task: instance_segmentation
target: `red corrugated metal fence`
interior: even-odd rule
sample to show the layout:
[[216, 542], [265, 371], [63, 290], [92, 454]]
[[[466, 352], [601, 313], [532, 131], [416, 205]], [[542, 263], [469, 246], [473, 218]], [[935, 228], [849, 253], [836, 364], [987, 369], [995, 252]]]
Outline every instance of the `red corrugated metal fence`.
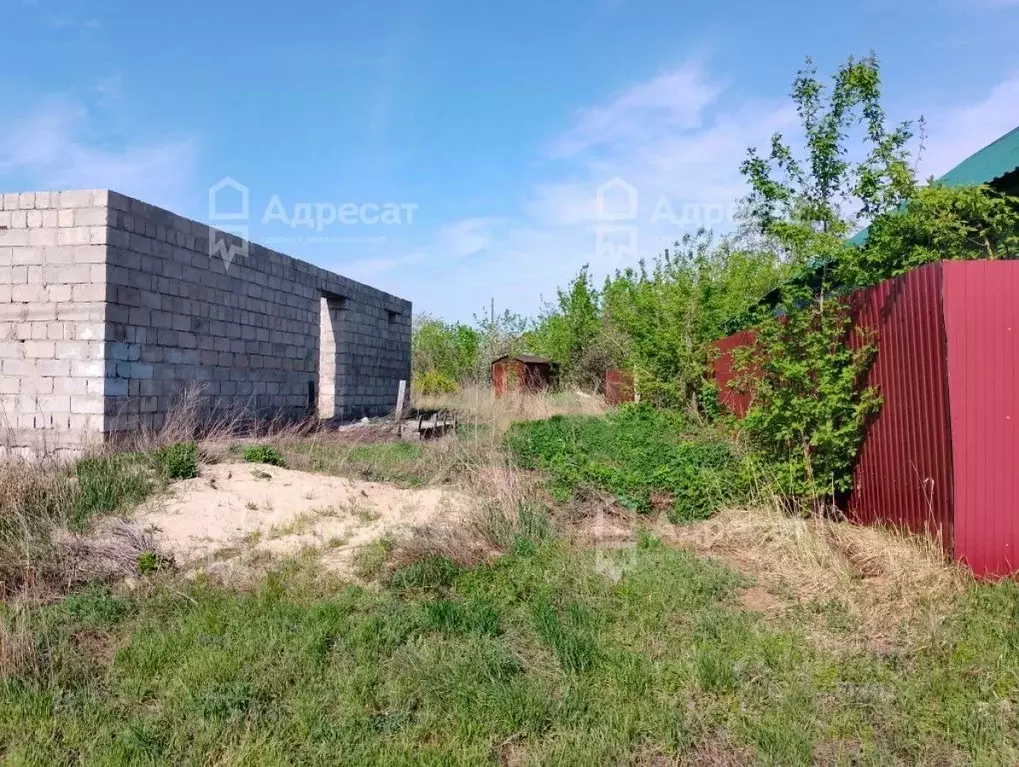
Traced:
[[750, 403], [750, 397], [733, 389], [731, 385], [738, 376], [733, 368], [733, 350], [739, 348], [748, 346], [754, 342], [754, 333], [750, 330], [743, 330], [715, 342], [718, 353], [713, 362], [714, 376], [719, 388], [719, 402], [731, 412], [741, 417], [748, 411]]
[[881, 408], [870, 424], [853, 474], [853, 490], [846, 506], [849, 517], [864, 523], [887, 522], [940, 536], [950, 553], [952, 538], [952, 484], [951, 439], [948, 416], [947, 365], [944, 349], [945, 326], [941, 306], [942, 264], [932, 264], [858, 292], [850, 298], [856, 325], [876, 332], [877, 354], [866, 379], [866, 384], [876, 386], [882, 398]]
[[[886, 522], [940, 535], [950, 551], [952, 538], [952, 491], [951, 446], [948, 418], [947, 371], [944, 349], [944, 323], [941, 307], [941, 264], [933, 264], [853, 294], [849, 299], [855, 323], [876, 333], [878, 353], [868, 373], [867, 384], [877, 386], [883, 399], [882, 407], [871, 422], [854, 471], [854, 489], [846, 504], [847, 515], [860, 523]], [[727, 386], [733, 378], [732, 350], [752, 342], [752, 331], [742, 331], [716, 343], [721, 353], [714, 366], [722, 402], [733, 412], [743, 416], [750, 404], [747, 396], [735, 393]]]
[[1016, 423], [1019, 411], [1019, 262], [1012, 261], [944, 262], [944, 304], [953, 443], [955, 503], [955, 554], [980, 576], [1006, 575], [1019, 568], [1019, 436]]

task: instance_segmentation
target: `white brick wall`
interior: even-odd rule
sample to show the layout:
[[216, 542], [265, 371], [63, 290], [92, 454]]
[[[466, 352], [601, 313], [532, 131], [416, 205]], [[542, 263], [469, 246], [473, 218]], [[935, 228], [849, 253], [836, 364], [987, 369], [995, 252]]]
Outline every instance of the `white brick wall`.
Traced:
[[[0, 412], [8, 429], [7, 442], [37, 443], [39, 431], [52, 432], [50, 442], [74, 442], [82, 430], [103, 433], [146, 426], [158, 429], [183, 386], [200, 381], [210, 401], [222, 406], [253, 408], [264, 415], [302, 415], [317, 407], [324, 416], [351, 417], [388, 412], [394, 407], [398, 381], [409, 378], [411, 304], [406, 301], [257, 245], [227, 266], [219, 256], [209, 257], [210, 228], [111, 191], [3, 194], [0, 198]], [[323, 331], [321, 308], [325, 295], [333, 308]]]
[[[0, 413], [4, 446], [38, 448], [42, 443], [55, 450], [79, 443], [87, 433], [100, 434], [104, 423], [101, 394], [105, 327], [105, 244], [105, 232], [102, 223], [108, 199], [107, 192], [85, 192], [4, 194], [0, 202]], [[98, 406], [87, 397], [90, 389], [98, 393]]]

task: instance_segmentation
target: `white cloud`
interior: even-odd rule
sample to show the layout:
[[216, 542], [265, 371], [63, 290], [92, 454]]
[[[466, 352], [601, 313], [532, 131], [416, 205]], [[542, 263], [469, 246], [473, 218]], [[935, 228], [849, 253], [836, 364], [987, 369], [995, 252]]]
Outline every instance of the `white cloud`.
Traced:
[[[738, 168], [748, 145], [765, 143], [772, 133], [795, 122], [795, 111], [785, 103], [750, 102], [722, 108], [723, 84], [692, 63], [632, 87], [606, 103], [584, 110], [549, 145], [547, 162], [515, 214], [495, 219], [468, 219], [448, 225], [424, 248], [430, 268], [411, 275], [392, 275], [391, 288], [419, 298], [422, 309], [464, 319], [495, 296], [497, 305], [527, 314], [539, 308], [541, 295], [549, 296], [585, 263], [590, 263], [596, 279], [618, 267], [635, 264], [636, 257], [598, 253], [598, 220], [597, 189], [616, 176], [636, 188], [639, 201], [637, 219], [620, 223], [637, 227], [637, 256], [651, 256], [700, 224], [719, 226], [718, 211], [727, 210], [745, 191]], [[678, 219], [686, 215], [715, 216], [688, 220], [685, 226], [674, 220], [651, 221], [660, 198], [666, 200], [666, 210]], [[460, 260], [449, 257], [483, 252], [483, 258]]]
[[403, 267], [411, 266], [425, 260], [425, 255], [419, 252], [413, 252], [405, 256], [386, 257], [363, 259], [357, 260], [344, 264], [343, 269], [344, 274], [354, 279], [365, 281], [370, 281], [378, 276]]
[[[584, 111], [550, 145], [552, 162], [543, 164], [516, 212], [498, 211], [500, 219], [468, 219], [450, 224], [421, 248], [423, 269], [387, 274], [390, 290], [414, 297], [420, 309], [458, 319], [469, 319], [472, 313], [486, 308], [492, 295], [500, 307], [529, 314], [539, 308], [541, 295], [548, 297], [586, 262], [596, 277], [635, 262], [635, 257], [611, 258], [597, 253], [597, 186], [617, 176], [638, 190], [639, 208], [636, 224], [638, 256], [650, 257], [701, 223], [724, 231], [730, 223], [716, 221], [719, 210], [729, 212], [747, 190], [738, 169], [749, 145], [765, 149], [773, 132], [786, 132], [795, 144], [800, 126], [794, 107], [788, 100], [727, 103], [725, 87], [697, 66], [688, 65], [638, 84], [607, 103]], [[928, 112], [929, 132], [920, 173], [938, 175], [1019, 124], [1019, 72], [980, 94]], [[661, 199], [680, 222], [650, 220]], [[460, 256], [477, 253], [484, 257], [465, 259]], [[892, 113], [903, 105], [889, 105]]]
[[76, 101], [59, 99], [49, 101], [31, 114], [0, 120], [0, 173], [18, 178], [21, 183], [37, 189], [109, 188], [170, 208], [187, 191], [196, 167], [196, 146], [192, 139], [171, 139], [120, 143], [116, 145], [92, 139], [95, 126], [92, 115], [86, 107]]
[[622, 142], [643, 142], [652, 140], [664, 130], [693, 129], [700, 125], [705, 108], [716, 100], [722, 89], [720, 85], [709, 80], [699, 66], [691, 64], [672, 71], [665, 72], [650, 81], [632, 87], [607, 104], [586, 109], [579, 114], [573, 127], [552, 142], [550, 153], [553, 157], [568, 158], [596, 148], [617, 145]]
[[1019, 72], [1014, 72], [987, 92], [960, 104], [940, 108], [927, 116], [929, 128], [926, 147], [919, 166], [921, 176], [940, 176], [969, 156], [1019, 125]]
[[490, 217], [481, 217], [462, 220], [441, 228], [438, 233], [436, 247], [441, 255], [458, 258], [474, 255], [488, 248], [493, 240], [492, 228], [499, 223], [499, 219]]

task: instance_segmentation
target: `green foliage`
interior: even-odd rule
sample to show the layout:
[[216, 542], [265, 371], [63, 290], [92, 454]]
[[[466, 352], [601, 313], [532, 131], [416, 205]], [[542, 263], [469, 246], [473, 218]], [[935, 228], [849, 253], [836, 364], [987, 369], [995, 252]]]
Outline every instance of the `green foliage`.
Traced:
[[362, 579], [372, 579], [379, 575], [385, 566], [394, 547], [393, 541], [387, 538], [381, 538], [360, 548], [353, 558], [353, 569], [355, 574]]
[[754, 404], [743, 420], [743, 427], [768, 461], [780, 491], [794, 506], [832, 497], [850, 491], [853, 466], [865, 433], [866, 422], [880, 407], [879, 392], [861, 383], [875, 355], [875, 340], [852, 325], [849, 309], [843, 301], [804, 296], [805, 306], [782, 317], [764, 319], [755, 329], [756, 341], [736, 363], [742, 370], [744, 386], [752, 391]]
[[172, 567], [172, 560], [162, 556], [153, 551], [145, 551], [139, 555], [137, 563], [139, 573], [145, 575], [161, 571]]
[[736, 457], [731, 447], [714, 434], [696, 435], [678, 413], [656, 409], [642, 403], [623, 407], [606, 417], [574, 417], [556, 416], [549, 420], [516, 424], [507, 435], [508, 445], [524, 468], [541, 468], [548, 473], [551, 489], [562, 498], [597, 491], [610, 492], [625, 506], [644, 513], [657, 509], [666, 510], [672, 522], [707, 518], [722, 505], [744, 499], [750, 490], [750, 467]]
[[163, 477], [169, 479], [185, 479], [197, 477], [198, 447], [194, 441], [178, 443], [157, 449], [154, 453], [154, 459], [157, 467]]
[[558, 289], [556, 305], [547, 305], [532, 330], [525, 334], [525, 343], [533, 352], [550, 358], [559, 365], [561, 379], [566, 383], [590, 389], [597, 388], [606, 369], [613, 366], [615, 357], [607, 347], [603, 335], [601, 296], [594, 287], [586, 264], [566, 289]]
[[412, 390], [414, 394], [427, 396], [432, 395], [456, 393], [460, 388], [456, 380], [436, 370], [428, 370], [422, 373], [415, 375], [412, 381]]
[[432, 627], [446, 634], [463, 634], [472, 633], [481, 635], [496, 636], [500, 633], [499, 614], [487, 603], [480, 601], [462, 603], [450, 600], [439, 600], [425, 604], [425, 612]]
[[[806, 157], [798, 158], [780, 133], [772, 137], [769, 155], [763, 157], [752, 147], [740, 169], [752, 188], [746, 202], [745, 218], [752, 231], [764, 237], [766, 245], [778, 249], [787, 260], [803, 264], [843, 251], [845, 238], [859, 222], [894, 210], [912, 195], [916, 187], [908, 147], [913, 134], [908, 121], [888, 131], [882, 106], [879, 64], [873, 54], [860, 60], [850, 57], [834, 74], [830, 86], [819, 80], [811, 60], [797, 75], [791, 95], [801, 120]], [[861, 147], [850, 147], [850, 142], [858, 136]], [[853, 133], [861, 125], [862, 134]]]
[[1019, 198], [999, 193], [987, 187], [949, 187], [936, 183], [916, 191], [906, 207], [877, 217], [869, 227], [865, 244], [859, 248], [849, 249], [839, 260], [839, 274], [843, 285], [867, 286], [937, 260], [1003, 259], [1019, 257]]
[[424, 394], [446, 393], [455, 390], [459, 383], [476, 377], [482, 361], [480, 355], [483, 337], [480, 330], [461, 323], [445, 323], [438, 319], [424, 315], [416, 318], [412, 338], [412, 371], [417, 393]]
[[243, 457], [246, 462], [272, 465], [280, 467], [285, 467], [286, 463], [284, 458], [280, 452], [274, 447], [267, 445], [253, 445], [244, 449], [243, 453]]
[[122, 598], [114, 596], [105, 588], [97, 584], [92, 584], [80, 592], [70, 595], [60, 603], [60, 609], [77, 623], [87, 626], [114, 625], [130, 612], [131, 608], [130, 604]]
[[688, 236], [654, 260], [649, 269], [643, 262], [638, 268], [619, 272], [606, 283], [603, 302], [607, 335], [615, 339], [623, 367], [633, 371], [636, 385], [643, 399], [663, 406], [684, 406], [696, 400], [706, 372], [710, 342], [726, 334], [728, 322], [746, 311], [759, 298], [778, 284], [784, 271], [772, 253], [764, 250], [753, 252], [736, 249], [728, 242], [716, 243], [710, 233], [702, 232]]
[[426, 557], [394, 571], [387, 580], [388, 587], [395, 590], [442, 590], [451, 587], [461, 572], [461, 568], [453, 561], [447, 557], [439, 555]]
[[151, 469], [144, 455], [133, 453], [121, 453], [79, 460], [74, 467], [78, 485], [77, 508], [77, 521], [81, 524], [93, 515], [123, 510], [144, 501], [156, 488]]
[[[873, 271], [874, 265], [855, 257], [845, 238], [863, 217], [880, 217], [878, 246], [890, 244], [893, 212], [917, 190], [907, 147], [912, 134], [909, 122], [887, 131], [880, 102], [880, 80], [877, 60], [872, 56], [858, 61], [851, 58], [837, 70], [830, 88], [818, 80], [811, 62], [795, 79], [792, 95], [800, 115], [807, 157], [799, 161], [780, 135], [774, 135], [767, 160], [751, 148], [741, 169], [752, 189], [746, 203], [746, 224], [804, 273], [815, 275], [817, 287], [809, 280], [790, 280], [783, 285], [778, 317], [772, 314], [759, 320], [755, 344], [743, 358], [743, 385], [752, 395], [753, 406], [743, 423], [755, 444], [774, 467], [779, 488], [795, 506], [850, 490], [852, 469], [869, 417], [879, 408], [879, 393], [862, 385], [875, 351], [875, 339], [863, 328], [854, 328], [847, 304], [831, 297], [832, 273], [851, 261]], [[850, 146], [856, 124], [863, 125], [860, 150]]]

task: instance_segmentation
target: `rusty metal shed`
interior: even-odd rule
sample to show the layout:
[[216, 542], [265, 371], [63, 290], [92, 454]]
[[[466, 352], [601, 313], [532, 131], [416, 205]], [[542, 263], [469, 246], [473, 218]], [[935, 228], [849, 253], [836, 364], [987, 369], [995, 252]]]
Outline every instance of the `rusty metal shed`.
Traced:
[[635, 391], [633, 375], [626, 371], [615, 369], [610, 369], [605, 371], [604, 380], [604, 396], [606, 404], [612, 406], [635, 401]]
[[525, 354], [505, 355], [492, 362], [492, 380], [495, 393], [497, 397], [515, 393], [541, 391], [550, 388], [554, 381], [557, 365], [548, 358]]
[[[853, 490], [845, 505], [847, 516], [860, 523], [889, 523], [939, 536], [948, 552], [980, 576], [1001, 576], [1019, 571], [1019, 423], [1019, 261], [958, 261], [934, 263], [851, 295], [855, 323], [877, 332], [878, 353], [865, 382], [878, 388], [883, 399], [882, 408], [870, 424], [854, 470]], [[713, 371], [722, 390], [732, 378], [732, 349], [753, 342], [753, 333], [743, 331], [717, 343], [720, 352]], [[731, 390], [721, 398], [734, 413], [743, 414], [751, 403]]]

